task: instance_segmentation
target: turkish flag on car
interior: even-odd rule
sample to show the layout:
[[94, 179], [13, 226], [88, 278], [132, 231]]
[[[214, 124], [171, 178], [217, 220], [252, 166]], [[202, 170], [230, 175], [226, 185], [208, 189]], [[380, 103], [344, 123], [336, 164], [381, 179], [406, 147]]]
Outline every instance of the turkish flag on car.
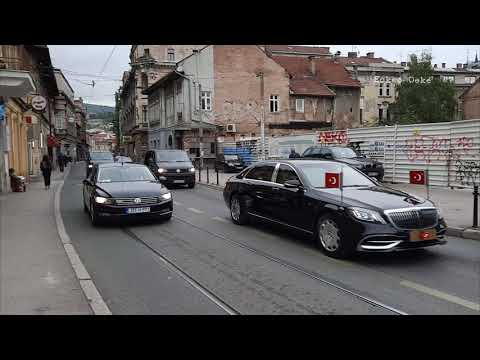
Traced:
[[325, 187], [328, 188], [340, 188], [341, 182], [341, 174], [339, 173], [325, 173]]
[[426, 185], [426, 175], [425, 171], [421, 170], [413, 170], [411, 171], [410, 172], [410, 184]]

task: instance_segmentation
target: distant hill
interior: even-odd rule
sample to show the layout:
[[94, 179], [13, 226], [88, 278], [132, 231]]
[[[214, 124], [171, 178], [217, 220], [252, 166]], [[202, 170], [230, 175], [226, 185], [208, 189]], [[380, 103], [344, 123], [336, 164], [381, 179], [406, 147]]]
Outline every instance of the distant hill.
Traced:
[[106, 113], [114, 113], [115, 109], [114, 107], [101, 105], [94, 104], [90, 104], [86, 103], [85, 105], [86, 105], [87, 112], [90, 113], [98, 115]]

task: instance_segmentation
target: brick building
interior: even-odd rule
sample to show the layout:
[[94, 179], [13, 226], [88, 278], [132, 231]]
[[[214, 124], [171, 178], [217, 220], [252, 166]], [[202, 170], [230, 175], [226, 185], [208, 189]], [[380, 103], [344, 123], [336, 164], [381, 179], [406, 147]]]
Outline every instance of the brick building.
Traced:
[[462, 110], [464, 120], [475, 119], [480, 119], [480, 77], [475, 83], [460, 96], [462, 103]]
[[264, 115], [266, 136], [278, 136], [324, 128], [335, 128], [356, 127], [359, 123], [359, 108], [360, 84], [350, 76], [343, 66], [328, 57], [328, 48], [319, 48], [322, 55], [317, 57], [303, 50], [295, 52], [296, 48], [289, 49], [292, 53], [277, 55], [267, 47], [254, 45], [209, 45], [178, 62], [176, 69], [143, 91], [148, 98], [148, 116], [151, 127], [149, 142], [150, 148], [178, 148], [188, 150], [194, 158], [199, 155], [201, 148], [205, 157], [213, 157], [215, 153], [215, 141], [232, 142], [259, 138], [261, 130], [260, 124]]

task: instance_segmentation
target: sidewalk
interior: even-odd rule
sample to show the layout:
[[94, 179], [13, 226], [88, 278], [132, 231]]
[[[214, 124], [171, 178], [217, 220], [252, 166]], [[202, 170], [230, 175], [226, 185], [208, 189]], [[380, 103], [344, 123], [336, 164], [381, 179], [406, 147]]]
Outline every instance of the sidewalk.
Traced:
[[50, 190], [44, 190], [43, 179], [27, 184], [27, 191], [23, 193], [14, 193], [0, 194], [0, 314], [92, 314], [91, 309], [68, 259], [58, 234], [54, 212], [54, 195], [65, 174], [54, 170]]
[[[473, 200], [472, 189], [461, 189], [451, 190], [450, 188], [430, 187], [430, 198], [435, 204], [441, 208], [448, 226], [447, 234], [452, 236], [463, 237], [471, 239], [480, 240], [480, 231], [471, 228], [473, 221]], [[393, 184], [385, 183], [385, 186], [403, 191], [425, 198], [427, 197], [425, 186], [405, 184]], [[209, 173], [209, 186], [222, 190], [229, 178], [237, 174], [219, 172], [219, 186], [217, 186], [216, 172], [212, 169]], [[206, 170], [202, 170], [201, 179], [202, 184], [207, 184], [207, 175]], [[196, 172], [196, 181], [200, 183], [198, 169]]]

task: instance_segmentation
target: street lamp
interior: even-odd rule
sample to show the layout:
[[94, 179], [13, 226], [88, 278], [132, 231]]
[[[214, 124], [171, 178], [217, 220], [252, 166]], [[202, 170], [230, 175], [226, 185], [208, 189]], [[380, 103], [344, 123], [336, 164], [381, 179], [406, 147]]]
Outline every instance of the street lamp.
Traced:
[[260, 83], [261, 101], [262, 107], [261, 128], [261, 146], [262, 160], [265, 160], [265, 113], [264, 102], [265, 102], [264, 95], [264, 76], [263, 72], [260, 72], [255, 76], [260, 78]]

